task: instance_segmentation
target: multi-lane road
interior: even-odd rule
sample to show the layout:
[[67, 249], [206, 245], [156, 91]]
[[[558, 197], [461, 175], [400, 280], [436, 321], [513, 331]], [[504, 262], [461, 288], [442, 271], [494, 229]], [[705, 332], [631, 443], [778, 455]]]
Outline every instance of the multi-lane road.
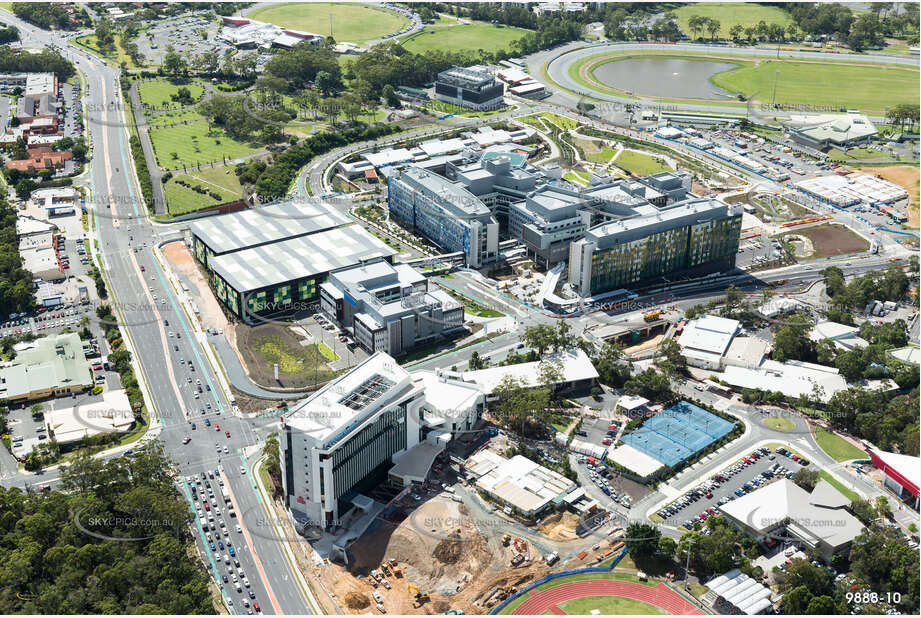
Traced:
[[[24, 47], [48, 48], [55, 45], [76, 67], [84, 79], [85, 114], [93, 154], [86, 173], [79, 180], [91, 190], [87, 202], [95, 223], [92, 233], [97, 241], [95, 257], [104, 270], [118, 315], [119, 323], [134, 359], [137, 377], [143, 388], [151, 419], [151, 431], [163, 444], [184, 478], [221, 467], [226, 470], [228, 483], [241, 506], [237, 519], [227, 519], [228, 526], [239, 524], [248, 529], [264, 526], [265, 517], [247, 465], [241, 458], [244, 447], [262, 442], [274, 419], [255, 422], [236, 416], [198, 339], [202, 336], [179, 302], [180, 291], [173, 288], [153, 249], [164, 240], [177, 237], [174, 230], [151, 223], [141, 198], [128, 147], [127, 119], [118, 85], [119, 71], [67, 43], [65, 38], [30, 26], [6, 12], [0, 12], [3, 21], [19, 27]], [[238, 548], [241, 562], [264, 613], [313, 614], [319, 610], [291, 581], [297, 579], [281, 538], [249, 544], [242, 533]], [[225, 598], [234, 599], [233, 607], [242, 611], [244, 594], [237, 594], [232, 587], [225, 587]], [[201, 533], [196, 540], [209, 566], [215, 558]], [[24, 475], [4, 482], [18, 484], [35, 482]], [[240, 465], [246, 466], [246, 474], [240, 475]], [[213, 427], [204, 426], [207, 418]]]

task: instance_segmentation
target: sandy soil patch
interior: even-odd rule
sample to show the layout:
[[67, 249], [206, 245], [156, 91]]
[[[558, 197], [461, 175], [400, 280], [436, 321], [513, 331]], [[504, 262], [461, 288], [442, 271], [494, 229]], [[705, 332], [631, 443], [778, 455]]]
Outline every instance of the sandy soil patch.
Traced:
[[[334, 563], [321, 567], [320, 576], [327, 589], [333, 592], [342, 609], [356, 613], [366, 613], [369, 609], [360, 609], [362, 595], [371, 598], [374, 591], [380, 595], [389, 614], [439, 614], [451, 609], [462, 609], [468, 614], [485, 613], [482, 599], [499, 586], [519, 587], [551, 571], [541, 562], [532, 561], [517, 568], [509, 567], [509, 561], [515, 553], [514, 548], [501, 546], [501, 533], [486, 535], [478, 529], [476, 518], [472, 517], [465, 506], [438, 497], [419, 506], [406, 515], [377, 521], [365, 536], [351, 546], [352, 562], [349, 568]], [[402, 570], [402, 578], [392, 575], [385, 577], [392, 587], [388, 590], [381, 586], [374, 587], [368, 578], [369, 573], [391, 558], [395, 559]], [[415, 590], [409, 590], [410, 585], [430, 594], [430, 600], [420, 605], [414, 598]], [[349, 607], [349, 599], [356, 608]]]
[[172, 271], [191, 284], [188, 295], [196, 304], [200, 311], [200, 320], [203, 328], [207, 329], [211, 328], [224, 329], [228, 341], [234, 342], [234, 325], [228, 321], [219, 303], [211, 291], [207, 281], [201, 272], [197, 263], [185, 243], [178, 241], [162, 246], [162, 252], [168, 261]]
[[836, 224], [826, 224], [797, 230], [795, 235], [807, 238], [813, 245], [812, 257], [828, 257], [866, 251], [869, 247], [869, 242], [865, 239], [844, 226]]

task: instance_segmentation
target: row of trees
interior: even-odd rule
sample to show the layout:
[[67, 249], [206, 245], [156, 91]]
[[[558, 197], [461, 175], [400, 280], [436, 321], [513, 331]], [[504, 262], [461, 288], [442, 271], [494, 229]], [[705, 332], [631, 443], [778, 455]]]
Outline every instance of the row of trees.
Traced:
[[0, 196], [0, 318], [4, 318], [11, 313], [17, 313], [29, 310], [34, 306], [34, 301], [32, 285], [32, 273], [23, 267], [23, 261], [19, 252], [19, 244], [16, 232], [16, 210], [8, 204], [5, 196]]

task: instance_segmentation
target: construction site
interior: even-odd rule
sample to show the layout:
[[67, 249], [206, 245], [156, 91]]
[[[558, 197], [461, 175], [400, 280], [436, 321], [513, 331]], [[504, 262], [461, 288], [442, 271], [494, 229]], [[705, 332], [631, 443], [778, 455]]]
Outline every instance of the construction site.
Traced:
[[360, 539], [350, 546], [350, 562], [348, 566], [332, 563], [322, 565], [317, 573], [323, 585], [343, 610], [358, 614], [370, 612], [408, 614], [457, 613], [482, 614], [529, 583], [557, 570], [595, 565], [611, 557], [620, 538], [577, 535], [580, 519], [571, 513], [553, 513], [539, 523], [536, 532], [556, 546], [569, 548], [563, 565], [558, 552], [544, 554], [528, 540], [508, 533], [510, 521], [492, 512], [486, 517], [473, 515], [467, 506], [448, 493], [441, 493], [420, 503], [409, 494], [381, 516]]

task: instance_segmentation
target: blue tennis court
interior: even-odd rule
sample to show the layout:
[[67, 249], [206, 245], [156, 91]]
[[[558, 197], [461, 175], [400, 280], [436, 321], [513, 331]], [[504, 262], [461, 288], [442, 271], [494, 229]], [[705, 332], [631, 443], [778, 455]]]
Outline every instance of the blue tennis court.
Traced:
[[645, 421], [642, 425], [622, 438], [623, 442], [667, 465], [671, 466], [689, 457], [731, 431], [734, 424], [686, 401], [680, 401], [662, 412]]

